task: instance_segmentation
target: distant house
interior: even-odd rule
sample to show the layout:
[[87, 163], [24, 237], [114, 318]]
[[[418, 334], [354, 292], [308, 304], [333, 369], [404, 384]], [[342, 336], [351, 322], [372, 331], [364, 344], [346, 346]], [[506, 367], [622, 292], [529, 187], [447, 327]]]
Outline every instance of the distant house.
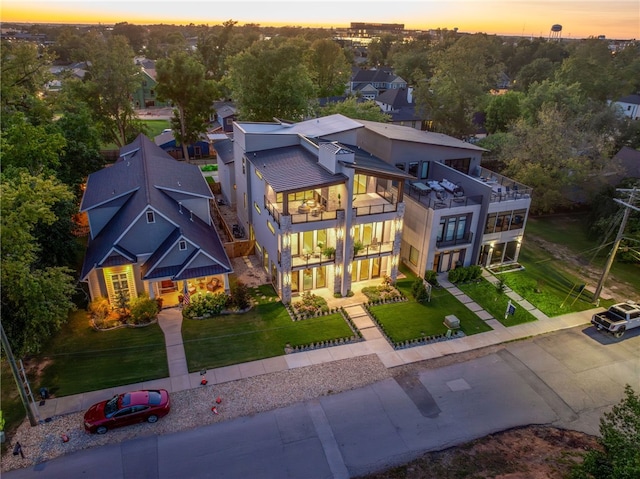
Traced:
[[614, 103], [620, 110], [624, 115], [634, 120], [640, 120], [640, 94], [632, 94], [621, 98], [615, 101]]
[[213, 104], [216, 111], [215, 117], [215, 121], [219, 124], [223, 132], [227, 133], [231, 133], [233, 130], [233, 123], [237, 118], [237, 111], [234, 104], [227, 102], [218, 102]]
[[157, 107], [165, 107], [170, 105], [166, 102], [162, 102], [158, 100], [156, 90], [157, 86], [155, 65], [155, 61], [144, 58], [137, 58], [135, 63], [141, 67], [142, 80], [141, 85], [133, 94], [133, 104], [135, 109], [143, 109]]
[[614, 173], [608, 177], [608, 182], [614, 186], [618, 185], [620, 181], [626, 178], [633, 178], [640, 179], [640, 151], [629, 147], [625, 146], [613, 157], [612, 162], [613, 164], [611, 170]]
[[163, 298], [165, 306], [177, 305], [179, 292], [188, 291], [190, 295], [229, 290], [228, 274], [232, 272], [231, 264], [212, 222], [209, 203], [213, 196], [203, 176], [197, 166], [176, 161], [143, 135], [139, 135], [134, 142], [123, 147], [116, 163], [89, 175], [79, 211], [87, 213], [90, 230], [89, 239], [80, 280], [88, 283], [91, 299], [106, 297], [113, 306], [123, 297], [134, 298], [145, 292], [152, 298]]
[[390, 89], [396, 89], [407, 88], [407, 82], [398, 76], [389, 68], [380, 68], [378, 69], [355, 69], [351, 78], [349, 90], [351, 94], [358, 94], [365, 98], [374, 99], [381, 93]]
[[[178, 145], [172, 130], [168, 129], [154, 138], [154, 143], [174, 158], [179, 160], [184, 159], [183, 150], [181, 145]], [[190, 158], [197, 159], [211, 156], [212, 152], [211, 145], [207, 136], [203, 134], [203, 137], [194, 144], [188, 145], [187, 149]]]
[[408, 126], [420, 130], [425, 130], [426, 119], [421, 117], [416, 111], [416, 106], [413, 97], [413, 87], [408, 88], [390, 89], [380, 94], [375, 100], [382, 111], [391, 117], [391, 123], [402, 126]]

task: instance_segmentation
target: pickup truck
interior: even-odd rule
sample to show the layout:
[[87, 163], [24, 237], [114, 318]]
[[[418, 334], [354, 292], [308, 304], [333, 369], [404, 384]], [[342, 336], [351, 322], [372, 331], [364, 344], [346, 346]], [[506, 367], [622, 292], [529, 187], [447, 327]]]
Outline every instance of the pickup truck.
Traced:
[[632, 301], [629, 301], [613, 305], [607, 310], [593, 315], [591, 322], [598, 330], [607, 332], [618, 338], [622, 337], [626, 330], [632, 329], [636, 327], [640, 327], [640, 304]]

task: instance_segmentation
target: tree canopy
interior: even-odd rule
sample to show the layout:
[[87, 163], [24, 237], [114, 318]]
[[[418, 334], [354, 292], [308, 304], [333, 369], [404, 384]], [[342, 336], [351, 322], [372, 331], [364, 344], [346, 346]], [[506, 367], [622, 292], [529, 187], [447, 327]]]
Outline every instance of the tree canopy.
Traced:
[[207, 80], [205, 76], [205, 68], [194, 56], [182, 51], [176, 51], [169, 58], [158, 60], [156, 67], [158, 84], [157, 89], [158, 98], [163, 101], [171, 101], [174, 107], [174, 116], [172, 122], [174, 134], [178, 143], [182, 145], [184, 158], [188, 161], [189, 157], [187, 146], [196, 142], [202, 133], [206, 132], [207, 123], [210, 117], [213, 101], [218, 97], [218, 86], [214, 80]]
[[338, 113], [350, 118], [382, 122], [388, 122], [391, 117], [387, 114], [383, 113], [375, 102], [371, 100], [364, 101], [360, 101], [355, 97], [350, 97], [341, 102], [332, 103], [320, 109], [320, 113], [324, 116]]
[[289, 120], [301, 120], [310, 113], [310, 102], [317, 94], [308, 68], [300, 59], [304, 57], [305, 45], [293, 38], [283, 41], [267, 40], [254, 43], [246, 50], [230, 59], [227, 80], [232, 96], [237, 105], [239, 118], [250, 121], [272, 121], [274, 117]]

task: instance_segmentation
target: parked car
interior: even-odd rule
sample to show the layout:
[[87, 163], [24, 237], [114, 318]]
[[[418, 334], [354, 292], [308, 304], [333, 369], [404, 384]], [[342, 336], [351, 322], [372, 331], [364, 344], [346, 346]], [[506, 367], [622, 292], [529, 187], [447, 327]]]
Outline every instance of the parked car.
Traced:
[[114, 396], [110, 399], [95, 404], [88, 409], [84, 416], [84, 426], [86, 431], [90, 433], [104, 434], [110, 429], [146, 421], [154, 424], [158, 419], [167, 415], [170, 410], [170, 398], [167, 390], [161, 389], [159, 390], [143, 390], [128, 392]]

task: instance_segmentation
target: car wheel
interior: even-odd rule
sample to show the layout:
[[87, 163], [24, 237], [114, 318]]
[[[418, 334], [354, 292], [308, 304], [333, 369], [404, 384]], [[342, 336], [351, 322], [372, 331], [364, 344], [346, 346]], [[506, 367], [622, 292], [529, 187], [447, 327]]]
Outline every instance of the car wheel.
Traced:
[[624, 329], [620, 329], [620, 330], [615, 332], [614, 335], [615, 338], [620, 338], [624, 335], [625, 331]]
[[147, 420], [149, 423], [154, 423], [158, 421], [158, 416], [154, 415], [152, 415], [148, 417]]
[[105, 434], [107, 431], [108, 430], [106, 426], [100, 426], [96, 429], [96, 433], [99, 434]]

